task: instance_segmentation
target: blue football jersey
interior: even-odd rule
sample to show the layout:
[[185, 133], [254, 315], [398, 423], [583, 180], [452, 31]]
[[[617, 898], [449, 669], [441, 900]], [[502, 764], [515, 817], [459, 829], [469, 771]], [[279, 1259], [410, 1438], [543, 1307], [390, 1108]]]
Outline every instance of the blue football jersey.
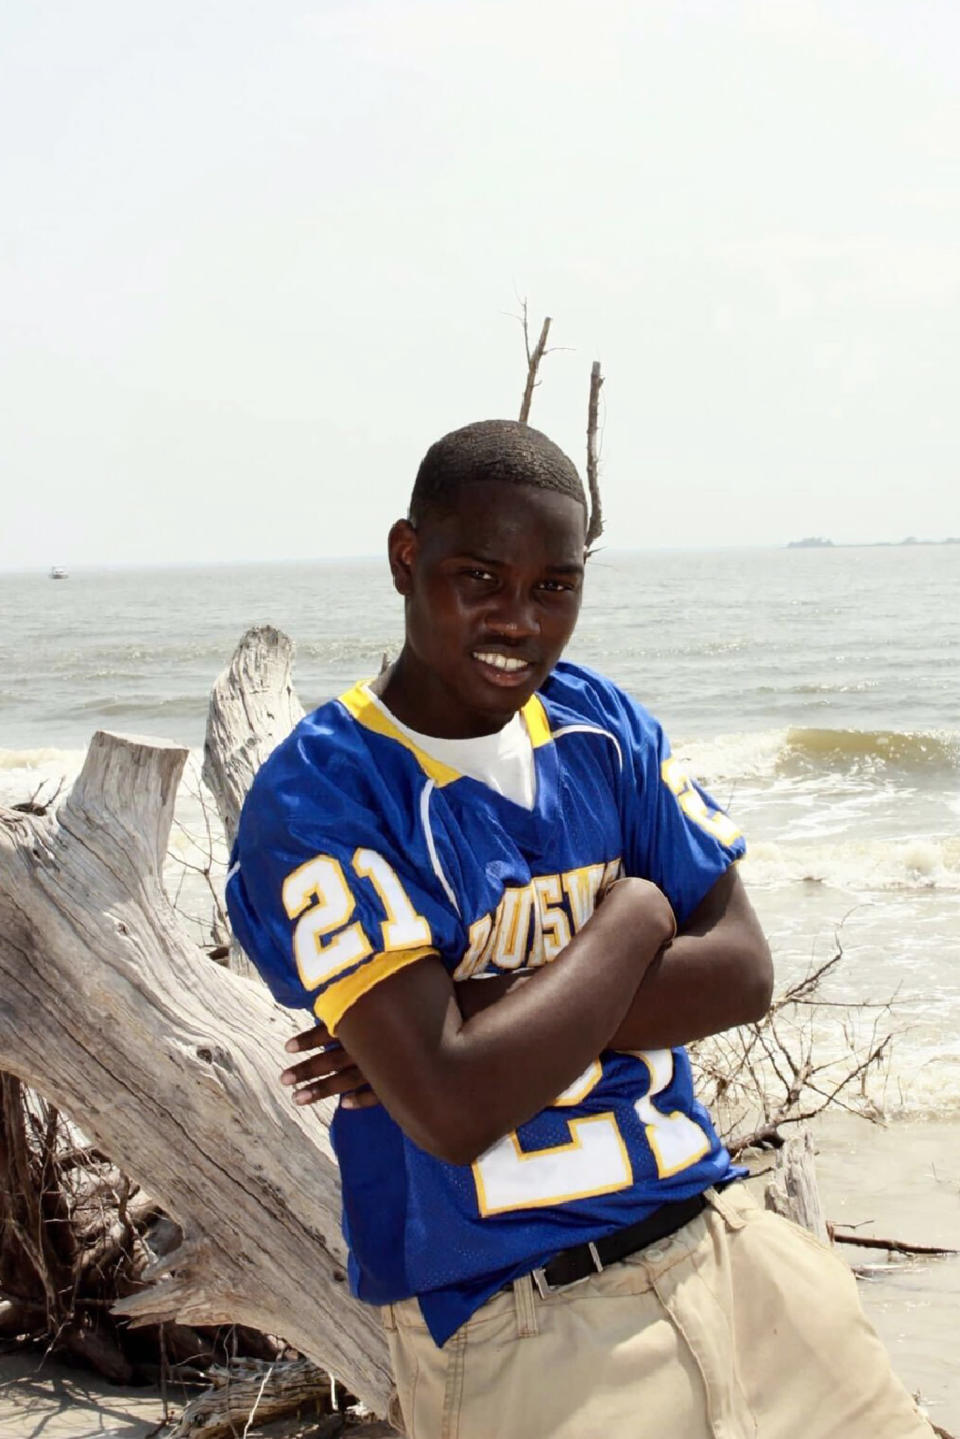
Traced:
[[[438, 955], [454, 979], [463, 980], [549, 963], [588, 920], [605, 889], [621, 874], [649, 878], [667, 894], [680, 926], [745, 847], [736, 825], [683, 770], [656, 721], [610, 681], [565, 661], [523, 709], [536, 765], [536, 801], [531, 811], [429, 756], [395, 725], [362, 684], [307, 716], [261, 767], [243, 809], [227, 886], [227, 903], [236, 935], [281, 1003], [311, 1010], [334, 1032], [347, 1009], [384, 978], [427, 955]], [[331, 1133], [341, 1168], [351, 1284], [358, 1297], [379, 1304], [415, 1296], [439, 1345], [496, 1289], [572, 1245], [602, 1236], [737, 1173], [694, 1093], [688, 1056], [678, 1048], [641, 1053], [605, 1051], [548, 1107], [466, 1167], [450, 1165], [426, 1153], [406, 1137], [384, 1109], [338, 1110]]]

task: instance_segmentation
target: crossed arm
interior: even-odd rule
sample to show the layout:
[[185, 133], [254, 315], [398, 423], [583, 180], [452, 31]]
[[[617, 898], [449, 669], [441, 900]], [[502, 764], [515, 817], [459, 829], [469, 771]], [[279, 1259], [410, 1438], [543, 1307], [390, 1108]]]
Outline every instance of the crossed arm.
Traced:
[[357, 1106], [380, 1101], [416, 1144], [448, 1162], [466, 1164], [547, 1105], [605, 1048], [652, 1049], [682, 1044], [761, 1017], [769, 1005], [773, 969], [767, 944], [734, 866], [715, 883], [679, 934], [674, 934], [673, 912], [661, 891], [647, 880], [627, 879], [616, 882], [587, 923], [554, 962], [527, 975], [467, 981], [455, 986], [438, 957], [425, 959], [400, 971], [364, 995], [342, 1018], [336, 1042], [321, 1025], [295, 1037], [287, 1046], [290, 1052], [320, 1051], [284, 1072], [282, 1082], [295, 1088], [294, 1101], [303, 1105], [334, 1094], [347, 1094]]

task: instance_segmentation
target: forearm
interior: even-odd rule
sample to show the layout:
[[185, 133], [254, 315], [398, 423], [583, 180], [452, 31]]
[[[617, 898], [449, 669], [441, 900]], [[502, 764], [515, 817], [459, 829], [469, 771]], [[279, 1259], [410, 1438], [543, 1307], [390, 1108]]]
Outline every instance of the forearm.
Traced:
[[[444, 1058], [446, 1099], [459, 1116], [471, 1110], [467, 1146], [478, 1153], [546, 1107], [598, 1056], [612, 1027], [621, 1027], [639, 979], [644, 975], [644, 960], [607, 964], [601, 980], [594, 959], [571, 954], [566, 957], [562, 984], [559, 969], [544, 967], [525, 985], [514, 988], [501, 1002], [464, 1021], [447, 1046]], [[642, 949], [652, 963], [657, 946]], [[479, 1111], [474, 1098], [485, 1096]]]
[[[624, 1049], [659, 1049], [684, 1044], [760, 1018], [768, 1009], [772, 987], [772, 965], [767, 943], [734, 869], [722, 876], [680, 934], [643, 968], [642, 978], [633, 991], [621, 1022], [607, 1035], [602, 1047]], [[467, 981], [457, 986], [457, 997], [464, 1014], [471, 1015], [493, 1006], [535, 977], [528, 974]]]
[[[368, 1047], [364, 1030], [371, 1017], [345, 1015], [340, 1034], [393, 1119], [421, 1146], [452, 1162], [466, 1163], [546, 1106], [587, 1067], [622, 1023], [642, 975], [671, 935], [673, 917], [663, 896], [642, 915], [619, 907], [612, 892], [556, 962], [542, 969], [499, 1001], [464, 1019], [451, 989], [448, 1004], [432, 1025], [424, 1027], [415, 1054], [406, 1040], [404, 1016], [418, 1009], [418, 985], [426, 992], [435, 981], [426, 967], [412, 966], [378, 988], [377, 1043]], [[393, 1005], [386, 992], [388, 984], [395, 987]]]
[[622, 1019], [606, 1045], [613, 1049], [645, 1050], [665, 1048], [688, 1043], [761, 1018], [770, 1004], [770, 970], [762, 961], [744, 966], [744, 951], [726, 938], [681, 934], [650, 964]]
[[659, 1049], [684, 1044], [760, 1018], [768, 1008], [772, 991], [773, 971], [769, 947], [734, 865], [718, 879], [677, 936], [646, 970], [642, 982], [635, 991], [622, 1022], [612, 1034], [608, 1047], [624, 1049]]

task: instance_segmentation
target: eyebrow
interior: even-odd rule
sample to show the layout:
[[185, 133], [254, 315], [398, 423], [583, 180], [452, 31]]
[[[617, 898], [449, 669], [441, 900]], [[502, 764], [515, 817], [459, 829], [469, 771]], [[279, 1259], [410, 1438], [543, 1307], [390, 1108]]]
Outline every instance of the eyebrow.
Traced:
[[[467, 559], [477, 563], [492, 567], [501, 567], [505, 561], [470, 551], [465, 551], [452, 558], [459, 559]], [[544, 567], [550, 573], [580, 575], [584, 574], [584, 564], [576, 562], [562, 564], [549, 564]]]

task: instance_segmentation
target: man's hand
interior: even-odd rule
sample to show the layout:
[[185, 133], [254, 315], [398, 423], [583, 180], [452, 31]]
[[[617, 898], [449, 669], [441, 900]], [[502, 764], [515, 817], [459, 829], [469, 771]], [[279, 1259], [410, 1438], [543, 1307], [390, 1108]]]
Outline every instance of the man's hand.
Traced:
[[319, 1051], [309, 1058], [283, 1071], [279, 1081], [285, 1086], [296, 1086], [292, 1095], [293, 1103], [301, 1106], [315, 1103], [324, 1098], [341, 1095], [344, 1108], [361, 1108], [374, 1107], [380, 1102], [350, 1055], [322, 1023], [292, 1037], [285, 1044], [286, 1051], [293, 1054], [312, 1050]]

